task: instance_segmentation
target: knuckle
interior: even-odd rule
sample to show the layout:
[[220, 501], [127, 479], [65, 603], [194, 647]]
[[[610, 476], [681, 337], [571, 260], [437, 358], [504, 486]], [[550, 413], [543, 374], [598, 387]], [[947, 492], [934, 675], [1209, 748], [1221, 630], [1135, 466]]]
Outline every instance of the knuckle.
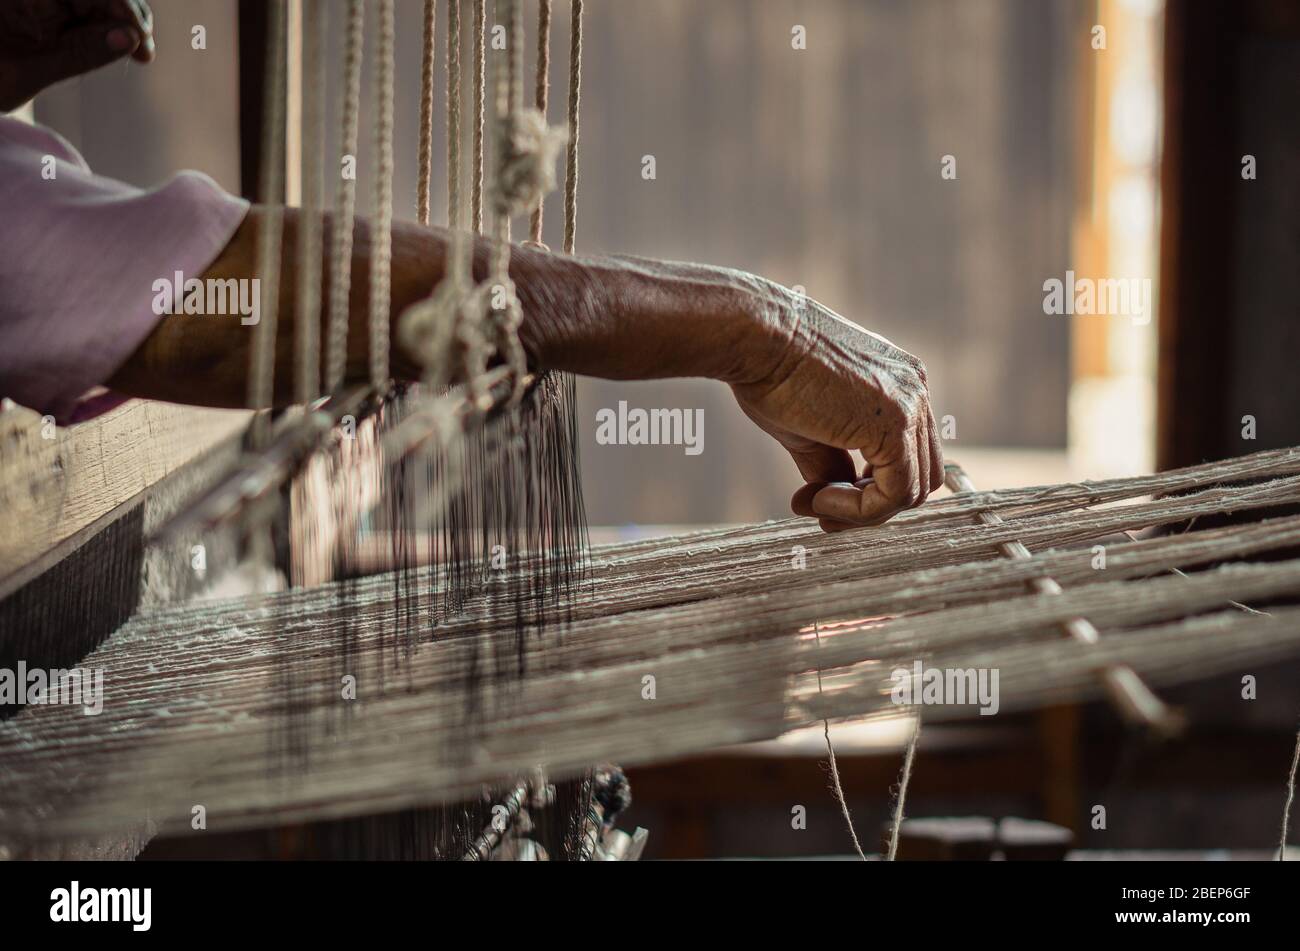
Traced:
[[904, 508], [913, 506], [919, 502], [922, 497], [919, 487], [916, 483], [909, 483], [898, 492], [896, 496], [896, 501]]

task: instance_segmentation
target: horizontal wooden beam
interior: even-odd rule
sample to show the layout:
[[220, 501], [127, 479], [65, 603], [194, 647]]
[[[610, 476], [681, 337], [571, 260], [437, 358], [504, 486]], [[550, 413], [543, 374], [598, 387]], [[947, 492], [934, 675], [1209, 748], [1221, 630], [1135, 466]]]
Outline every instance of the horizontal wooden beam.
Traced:
[[98, 418], [66, 429], [47, 425], [37, 413], [11, 404], [0, 412], [0, 520], [6, 528], [0, 535], [0, 599], [61, 560], [135, 504], [148, 489], [215, 446], [240, 434], [249, 416], [243, 411], [189, 408], [149, 401], [132, 401]]

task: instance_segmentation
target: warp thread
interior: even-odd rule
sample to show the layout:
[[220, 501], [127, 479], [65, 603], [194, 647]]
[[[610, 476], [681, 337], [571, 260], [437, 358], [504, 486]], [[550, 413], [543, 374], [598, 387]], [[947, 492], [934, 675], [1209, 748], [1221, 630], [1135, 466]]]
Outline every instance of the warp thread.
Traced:
[[921, 717], [919, 707], [915, 713], [913, 732], [908, 744], [900, 777], [887, 852], [886, 860], [892, 862], [896, 860], [901, 830], [901, 825], [904, 820], [906, 798], [912, 775], [915, 757], [921, 731]]
[[1295, 749], [1289, 772], [1286, 786], [1287, 792], [1283, 813], [1281, 829], [1279, 852], [1279, 861], [1285, 860], [1287, 844], [1289, 819], [1295, 796], [1297, 769], [1300, 765], [1300, 732], [1298, 732]]
[[[845, 797], [834, 750], [829, 732], [829, 719], [823, 718], [824, 739], [827, 749], [832, 792], [840, 808], [855, 850], [860, 859], [865, 861], [866, 857], [860, 844]], [[822, 674], [819, 666], [817, 670], [818, 694], [823, 693]], [[814, 634], [819, 648], [821, 644], [820, 638], [819, 623], [814, 621]]]

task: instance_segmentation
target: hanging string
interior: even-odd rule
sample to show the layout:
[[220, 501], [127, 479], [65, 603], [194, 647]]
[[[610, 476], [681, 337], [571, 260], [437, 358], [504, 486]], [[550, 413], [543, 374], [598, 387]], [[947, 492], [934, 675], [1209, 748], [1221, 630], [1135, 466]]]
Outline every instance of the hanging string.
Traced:
[[305, 405], [320, 394], [320, 306], [323, 238], [321, 212], [323, 201], [322, 157], [324, 145], [325, 38], [328, 19], [328, 5], [320, 5], [319, 10], [303, 17], [303, 106], [301, 127], [300, 168], [302, 195], [298, 237], [298, 280], [295, 325], [297, 363], [295, 402]]
[[[449, 0], [446, 63], [448, 86], [446, 113], [449, 249], [443, 277], [428, 297], [414, 304], [401, 316], [399, 331], [404, 346], [418, 357], [424, 369], [424, 378], [435, 393], [449, 385], [454, 375], [453, 340], [461, 339], [467, 356], [467, 364], [474, 364], [480, 357], [485, 367], [488, 354], [483, 354], [482, 335], [477, 326], [465, 327], [464, 306], [472, 279], [468, 234], [461, 226], [463, 216], [461, 142], [462, 80], [461, 65], [462, 21], [459, 0]], [[426, 72], [421, 98], [432, 101], [433, 75]], [[425, 31], [425, 62], [431, 62], [432, 54], [427, 48], [435, 41], [432, 33]], [[434, 401], [443, 418], [451, 408]], [[465, 375], [472, 380], [474, 374], [468, 370]]]
[[393, 153], [394, 47], [395, 43], [394, 0], [378, 0], [379, 26], [376, 78], [377, 111], [376, 124], [377, 166], [374, 214], [372, 218], [370, 300], [369, 312], [370, 330], [370, 383], [377, 391], [386, 388], [389, 380], [389, 326], [391, 299], [391, 241]]
[[907, 747], [902, 772], [900, 777], [886, 860], [895, 861], [899, 844], [901, 826], [905, 813], [905, 802], [913, 770], [915, 756], [921, 730], [921, 715], [918, 707], [915, 714], [914, 729]]
[[578, 179], [579, 113], [581, 88], [582, 33], [583, 0], [572, 0], [571, 15], [569, 94], [568, 92], [568, 144], [566, 160], [564, 211], [565, 222], [563, 245], [564, 252], [570, 254], [574, 252], [576, 240], [576, 210]]
[[460, 166], [462, 85], [461, 80], [461, 20], [459, 0], [448, 0], [447, 68], [448, 90], [447, 97], [447, 142], [448, 164], [447, 178], [448, 190], [448, 226], [454, 231], [460, 228], [461, 203], [460, 192], [461, 179]]
[[[552, 12], [552, 0], [539, 0], [537, 51], [536, 60], [535, 107], [542, 116], [547, 115], [549, 92], [549, 52]], [[530, 226], [530, 240], [537, 245], [542, 245], [544, 202], [539, 203], [532, 216]]]
[[486, 105], [485, 58], [486, 13], [484, 0], [474, 0], [473, 9], [474, 22], [473, 81], [473, 93], [475, 102], [474, 153], [472, 176], [471, 212], [472, 226], [475, 233], [483, 233], [484, 136]]
[[[448, 221], [451, 234], [448, 265], [430, 319], [435, 322], [426, 365], [431, 369], [431, 382], [440, 388], [451, 381], [451, 340], [453, 336], [463, 341], [466, 353], [472, 356], [484, 347], [478, 327], [466, 328], [465, 300], [473, 279], [470, 235], [465, 229], [462, 186], [463, 169], [461, 156], [463, 91], [461, 58], [462, 28], [459, 0], [449, 0], [447, 136], [448, 144]], [[483, 20], [484, 13], [479, 2], [475, 9], [475, 74], [482, 69]], [[476, 147], [475, 167], [481, 175], [481, 150], [482, 136], [481, 115], [476, 121], [475, 141]], [[475, 79], [476, 97], [481, 91], [481, 80]]]
[[527, 363], [518, 332], [522, 322], [522, 309], [509, 271], [512, 215], [534, 211], [555, 184], [554, 164], [566, 136], [564, 129], [550, 129], [542, 112], [523, 106], [523, 14], [519, 0], [497, 0], [497, 18], [507, 24], [507, 56], [495, 60], [493, 230], [494, 243], [490, 265], [492, 288], [490, 315], [495, 332], [495, 347], [512, 373], [516, 401], [526, 389]]
[[[829, 733], [829, 718], [823, 718], [824, 738], [828, 753], [828, 758], [833, 794], [840, 808], [857, 855], [865, 862], [866, 857], [860, 844], [845, 797], [834, 750]], [[818, 692], [820, 696], [823, 692], [821, 669], [818, 666], [817, 673]], [[814, 632], [817, 645], [821, 646], [818, 621], [814, 621]]]
[[1284, 862], [1287, 845], [1289, 819], [1295, 796], [1297, 770], [1300, 765], [1300, 732], [1296, 738], [1296, 744], [1287, 781], [1287, 792], [1282, 821], [1281, 834], [1278, 860]]
[[[498, 0], [497, 18], [507, 31], [506, 56], [494, 59], [492, 233], [487, 279], [473, 289], [469, 245], [460, 228], [460, 11], [455, 3], [450, 7], [448, 35], [448, 169], [450, 249], [443, 279], [428, 298], [407, 309], [398, 325], [403, 344], [418, 355], [425, 368], [426, 381], [438, 388], [454, 380], [452, 350], [460, 356], [461, 377], [469, 383], [472, 399], [482, 410], [492, 406], [486, 369], [495, 350], [512, 373], [514, 401], [523, 395], [528, 379], [526, 358], [518, 333], [524, 315], [509, 273], [511, 216], [535, 211], [554, 184], [554, 163], [566, 133], [547, 127], [544, 111], [523, 107], [523, 7], [515, 0]], [[481, 171], [486, 117], [483, 110], [486, 76], [479, 76], [487, 12], [476, 2], [474, 30], [475, 66], [474, 191], [471, 204], [481, 205]], [[550, 12], [549, 2], [541, 12], [536, 101], [545, 104]], [[474, 207], [470, 214], [481, 214], [481, 207]], [[424, 96], [431, 81], [426, 75]]]
[[[284, 2], [273, 2], [269, 9], [268, 36], [260, 176], [260, 197], [264, 210], [258, 242], [258, 273], [260, 277], [261, 318], [254, 332], [248, 388], [248, 405], [255, 409], [265, 409], [273, 404], [276, 336], [277, 328], [283, 217], [285, 149], [284, 135], [286, 100], [287, 19]], [[253, 428], [252, 438], [255, 446], [263, 445], [269, 434], [269, 427], [261, 419]]]
[[419, 223], [428, 226], [431, 220], [431, 201], [433, 149], [434, 97], [436, 14], [437, 0], [424, 0], [422, 78], [419, 147], [419, 171], [417, 195], [417, 211]]
[[[472, 278], [470, 263], [470, 244], [462, 224], [463, 216], [461, 140], [462, 130], [461, 120], [463, 93], [461, 56], [462, 32], [459, 0], [449, 0], [448, 66], [447, 139], [448, 223], [451, 233], [451, 242], [448, 275], [460, 288], [467, 287]], [[482, 42], [479, 34], [475, 42]], [[477, 137], [481, 141], [481, 129]]]
[[[517, 330], [523, 316], [509, 272], [510, 254], [510, 216], [513, 209], [505, 178], [508, 173], [512, 121], [522, 100], [522, 86], [518, 81], [522, 71], [522, 11], [518, 0], [497, 0], [496, 13], [498, 22], [507, 25], [507, 56], [494, 58], [494, 95], [493, 100], [494, 144], [496, 151], [492, 230], [494, 240], [489, 265], [490, 277], [481, 290], [488, 292], [487, 311], [494, 326], [497, 346], [506, 362], [515, 371], [514, 388], [516, 397], [522, 394], [526, 369]], [[474, 368], [481, 376], [483, 366]]]
[[[344, 69], [344, 94], [340, 137], [341, 159], [332, 237], [329, 334], [327, 355], [326, 390], [334, 394], [341, 385], [346, 371], [353, 239], [355, 220], [355, 165], [358, 143], [361, 76], [365, 23], [365, 0], [349, 0]], [[351, 175], [344, 172], [343, 165], [351, 163]]]

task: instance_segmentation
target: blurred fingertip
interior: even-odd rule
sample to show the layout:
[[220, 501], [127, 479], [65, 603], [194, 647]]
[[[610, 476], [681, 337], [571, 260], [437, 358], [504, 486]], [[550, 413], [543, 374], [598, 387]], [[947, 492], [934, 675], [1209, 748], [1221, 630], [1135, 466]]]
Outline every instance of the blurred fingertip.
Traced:
[[849, 483], [829, 483], [815, 492], [811, 500], [812, 511], [816, 515], [841, 520], [856, 518], [859, 510], [862, 490]]
[[810, 482], [800, 487], [792, 496], [790, 501], [791, 509], [796, 516], [813, 517], [817, 514], [813, 511], [812, 503], [813, 497], [827, 484], [822, 482]]

